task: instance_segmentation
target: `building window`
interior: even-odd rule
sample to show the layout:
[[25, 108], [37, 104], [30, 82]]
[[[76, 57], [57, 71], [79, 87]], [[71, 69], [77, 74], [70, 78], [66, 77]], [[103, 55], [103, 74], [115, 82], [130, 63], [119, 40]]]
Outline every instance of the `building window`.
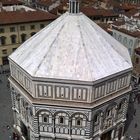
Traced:
[[7, 37], [4, 36], [0, 37], [0, 43], [1, 45], [5, 45], [6, 43], [6, 38]]
[[20, 26], [20, 30], [23, 31], [25, 31], [25, 26]]
[[16, 35], [11, 35], [11, 42], [12, 44], [16, 43]]
[[4, 28], [0, 28], [0, 33], [4, 33]]
[[94, 116], [94, 121], [93, 119], [94, 123], [94, 132], [98, 131], [99, 129], [100, 119], [99, 121], [100, 115], [99, 113]]
[[21, 42], [27, 41], [26, 40], [26, 34], [21, 34]]
[[13, 53], [16, 49], [17, 48], [12, 48]]
[[124, 45], [127, 45], [127, 39], [128, 38], [124, 37], [123, 42]]
[[7, 57], [2, 57], [2, 64], [4, 65], [9, 64], [8, 57], [6, 56]]
[[131, 56], [131, 48], [128, 48], [128, 51]]
[[44, 28], [46, 26], [44, 24], [40, 24], [40, 29]]
[[110, 117], [112, 114], [112, 110], [110, 109], [108, 110], [107, 111], [107, 115], [106, 113], [107, 117]]
[[31, 25], [30, 28], [31, 30], [35, 29], [35, 25]]
[[3, 50], [2, 51], [3, 54], [7, 54], [7, 50], [5, 49]]
[[119, 104], [118, 109], [120, 111], [124, 110], [123, 109], [123, 102]]
[[129, 42], [129, 46], [132, 47], [133, 45], [133, 40], [130, 40]]
[[99, 119], [99, 115], [95, 115], [94, 117], [94, 121], [97, 125]]
[[15, 27], [10, 27], [10, 32], [15, 32]]
[[32, 32], [30, 35], [32, 36], [36, 34], [36, 32]]
[[44, 114], [46, 115], [43, 115], [43, 122], [46, 123], [48, 122], [48, 117], [49, 119], [48, 115]]
[[62, 124], [64, 123], [64, 118], [65, 117], [61, 116], [59, 118], [59, 123]]
[[82, 118], [77, 118], [76, 121], [76, 125], [78, 126], [82, 126]]
[[135, 59], [135, 63], [138, 64], [139, 64], [139, 58], [138, 57]]

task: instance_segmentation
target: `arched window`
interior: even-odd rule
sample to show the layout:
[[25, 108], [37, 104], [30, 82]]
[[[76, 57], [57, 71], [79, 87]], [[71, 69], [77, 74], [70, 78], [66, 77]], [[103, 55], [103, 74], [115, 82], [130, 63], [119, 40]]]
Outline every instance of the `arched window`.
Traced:
[[106, 113], [106, 116], [109, 117], [112, 115], [112, 110], [110, 109], [108, 109]]
[[62, 116], [59, 117], [59, 122], [60, 124], [64, 124], [64, 117]]
[[97, 113], [94, 117], [93, 120], [94, 128], [94, 132], [98, 131], [99, 129], [100, 121], [101, 113]]
[[81, 118], [76, 118], [76, 126], [82, 126], [82, 123], [83, 119]]
[[54, 114], [55, 118], [55, 124], [61, 126], [65, 125], [66, 126], [70, 125], [69, 124], [69, 117], [67, 113], [63, 112], [56, 112], [55, 116]]
[[26, 40], [26, 34], [21, 34], [21, 42], [27, 41]]
[[125, 105], [125, 100], [121, 101], [121, 102], [118, 107], [118, 111], [123, 111], [124, 103]]
[[43, 122], [45, 123], [49, 122], [49, 116], [45, 114], [44, 113], [42, 119], [43, 117]]
[[123, 36], [119, 35], [118, 40], [119, 41], [121, 42], [122, 41], [122, 37]]
[[16, 35], [11, 35], [11, 42], [12, 44], [16, 43]]
[[87, 124], [86, 125], [87, 121], [86, 116], [80, 113], [76, 113], [72, 118], [72, 126], [77, 127], [81, 126], [79, 127], [85, 127]]
[[6, 43], [6, 37], [5, 36], [1, 36], [0, 39], [0, 43], [1, 45], [5, 45]]

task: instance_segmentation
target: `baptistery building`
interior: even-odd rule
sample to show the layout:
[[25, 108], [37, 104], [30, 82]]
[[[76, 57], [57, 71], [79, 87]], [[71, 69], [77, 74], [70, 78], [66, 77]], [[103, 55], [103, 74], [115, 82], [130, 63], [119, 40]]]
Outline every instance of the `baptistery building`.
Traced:
[[83, 13], [79, 12], [79, 2], [75, 0], [70, 0], [69, 5], [69, 11], [64, 14], [25, 42], [12, 54], [9, 57], [11, 75], [9, 78], [11, 90], [12, 106], [14, 118], [14, 128], [20, 135], [21, 139], [32, 140], [121, 140], [124, 136], [124, 129], [129, 98], [131, 93], [130, 78], [131, 80], [132, 64], [129, 54], [126, 48], [103, 30], [86, 16]]

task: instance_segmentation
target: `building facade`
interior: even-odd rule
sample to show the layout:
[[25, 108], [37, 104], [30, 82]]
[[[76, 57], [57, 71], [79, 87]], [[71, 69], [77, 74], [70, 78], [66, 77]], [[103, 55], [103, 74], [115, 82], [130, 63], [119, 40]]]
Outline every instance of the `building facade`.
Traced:
[[134, 57], [135, 49], [139, 47], [140, 45], [140, 40], [137, 34], [139, 34], [139, 32], [135, 31], [136, 32], [132, 32], [130, 31], [125, 29], [121, 29], [113, 28], [112, 30], [113, 34], [112, 32], [113, 37], [125, 46], [127, 47], [125, 48], [127, 48], [132, 59], [132, 61]]
[[124, 136], [124, 129], [129, 98], [131, 90], [130, 82], [132, 69], [131, 59], [130, 58], [127, 49], [118, 42], [87, 17], [83, 14], [79, 12], [79, 5], [78, 1], [70, 1], [70, 5], [69, 12], [67, 12], [61, 16], [51, 24], [42, 30], [30, 39], [25, 42], [9, 57], [11, 74], [9, 79], [11, 87], [12, 106], [14, 117], [14, 127], [21, 138], [28, 140], [89, 140], [121, 140]]
[[[48, 13], [45, 13], [37, 11], [22, 11], [24, 12], [18, 11], [12, 11], [8, 12], [0, 12], [0, 20], [2, 21], [0, 24], [0, 65], [3, 65], [8, 64], [8, 56], [17, 48], [26, 40], [28, 39], [40, 30], [50, 23], [55, 19], [56, 19], [56, 16], [53, 15]], [[8, 18], [11, 17], [13, 18], [13, 20]]]

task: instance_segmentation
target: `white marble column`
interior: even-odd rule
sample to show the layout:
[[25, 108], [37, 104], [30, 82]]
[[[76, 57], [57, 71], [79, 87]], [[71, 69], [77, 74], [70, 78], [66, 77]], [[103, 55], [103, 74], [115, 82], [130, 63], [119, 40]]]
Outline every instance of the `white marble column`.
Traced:
[[114, 134], [115, 130], [112, 130], [111, 136], [111, 140], [114, 140]]

